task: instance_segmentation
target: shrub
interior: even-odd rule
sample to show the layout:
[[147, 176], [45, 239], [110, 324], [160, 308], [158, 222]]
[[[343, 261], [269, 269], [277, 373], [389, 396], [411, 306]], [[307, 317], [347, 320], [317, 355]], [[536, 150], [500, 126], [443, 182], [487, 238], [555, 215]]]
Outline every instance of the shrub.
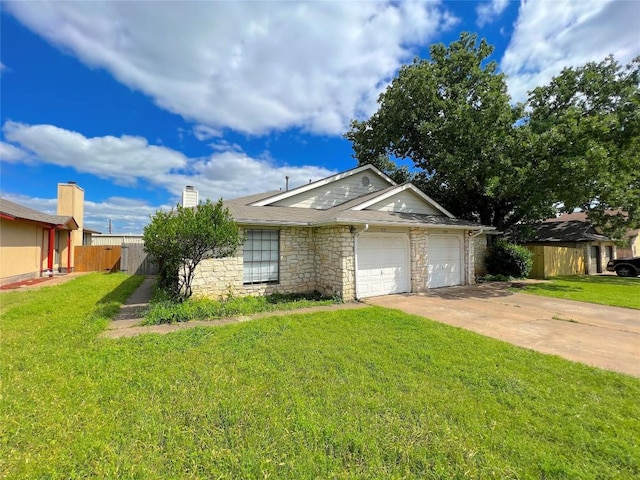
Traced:
[[494, 246], [490, 248], [486, 258], [486, 264], [488, 273], [492, 275], [501, 275], [519, 278], [526, 277], [529, 275], [533, 264], [532, 253], [527, 249], [521, 246], [502, 241], [498, 241]]

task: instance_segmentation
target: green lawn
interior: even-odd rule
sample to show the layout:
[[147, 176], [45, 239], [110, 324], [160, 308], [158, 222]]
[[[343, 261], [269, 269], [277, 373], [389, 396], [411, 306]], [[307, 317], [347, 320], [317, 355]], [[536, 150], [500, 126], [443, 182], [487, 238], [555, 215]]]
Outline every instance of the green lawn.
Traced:
[[7, 478], [286, 478], [297, 479], [326, 478], [627, 479], [640, 477], [640, 380], [547, 356], [396, 311], [377, 308], [275, 317], [215, 328], [195, 328], [164, 336], [150, 334], [116, 341], [97, 337], [119, 305], [141, 280], [135, 276], [93, 274], [81, 277], [61, 286], [1, 295], [0, 341], [2, 392], [0, 416], [0, 473]]
[[640, 279], [634, 278], [625, 278], [614, 276], [593, 276], [583, 275], [577, 276], [557, 277], [543, 283], [529, 284], [525, 288], [517, 290], [525, 293], [581, 301], [636, 309], [640, 309]]

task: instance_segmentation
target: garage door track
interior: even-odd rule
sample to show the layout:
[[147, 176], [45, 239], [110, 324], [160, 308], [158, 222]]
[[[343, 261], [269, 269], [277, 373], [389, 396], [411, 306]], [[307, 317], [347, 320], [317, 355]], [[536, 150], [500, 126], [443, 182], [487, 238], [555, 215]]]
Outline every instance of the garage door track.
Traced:
[[396, 309], [462, 328], [538, 351], [558, 355], [567, 359], [606, 369], [640, 377], [640, 311], [635, 310], [539, 296], [510, 291], [508, 283], [492, 283], [478, 285], [443, 288], [417, 294], [401, 294], [367, 298], [365, 303]]

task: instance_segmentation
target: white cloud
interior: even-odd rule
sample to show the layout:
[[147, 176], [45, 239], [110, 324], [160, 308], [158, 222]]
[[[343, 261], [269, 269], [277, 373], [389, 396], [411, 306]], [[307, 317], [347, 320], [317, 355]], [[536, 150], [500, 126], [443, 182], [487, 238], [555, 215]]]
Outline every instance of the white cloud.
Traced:
[[624, 64], [640, 53], [640, 34], [638, 28], [638, 19], [640, 19], [640, 2], [626, 1], [583, 0], [579, 2], [570, 0], [557, 0], [553, 2], [528, 1], [523, 0], [520, 6], [519, 15], [512, 38], [501, 62], [501, 68], [509, 77], [509, 92], [515, 101], [524, 101], [527, 97], [527, 91], [547, 83], [565, 67], [579, 67], [590, 61], [600, 61], [612, 53], [618, 61]]
[[[285, 176], [290, 176], [290, 186], [294, 187], [328, 176], [336, 172], [321, 167], [309, 166], [278, 166], [266, 154], [258, 158], [249, 157], [238, 145], [221, 141], [215, 145], [215, 153], [205, 158], [187, 158], [181, 153], [168, 148], [149, 145], [145, 138], [131, 136], [86, 138], [81, 134], [49, 125], [29, 125], [8, 121], [3, 128], [4, 136], [25, 151], [29, 151], [31, 160], [73, 168], [77, 171], [116, 180], [120, 183], [132, 185], [138, 180], [143, 180], [170, 193], [168, 205], [174, 205], [179, 201], [183, 188], [187, 185], [194, 185], [199, 192], [201, 199], [209, 198], [216, 200], [221, 197], [229, 199], [254, 193], [285, 188]], [[147, 222], [149, 214], [156, 211], [157, 207], [139, 208], [129, 200], [120, 198], [115, 201], [95, 205], [87, 202], [86, 217], [90, 219], [89, 228], [101, 219], [112, 218], [116, 213], [120, 218], [130, 220], [132, 224], [143, 225]], [[103, 213], [99, 214], [98, 205], [102, 205]], [[85, 192], [86, 197], [90, 196], [92, 192]]]
[[378, 94], [403, 61], [412, 59], [415, 47], [428, 44], [440, 30], [448, 28], [457, 21], [436, 2], [60, 2], [6, 2], [8, 10], [28, 27], [89, 65], [107, 69], [119, 81], [152, 97], [159, 106], [215, 130], [226, 128], [258, 135], [270, 130], [297, 127], [316, 133], [339, 134], [345, 131], [352, 117], [374, 112]]
[[496, 20], [502, 13], [506, 8], [510, 0], [492, 0], [489, 2], [483, 2], [476, 8], [476, 12], [478, 17], [476, 22], [479, 27], [483, 27], [483, 26]]
[[0, 161], [13, 162], [24, 160], [28, 156], [27, 152], [16, 147], [15, 146], [2, 141], [0, 141]]
[[105, 178], [111, 178], [123, 184], [132, 184], [139, 178], [152, 178], [160, 172], [169, 172], [187, 167], [187, 158], [181, 153], [164, 147], [151, 145], [142, 137], [124, 135], [120, 138], [111, 136], [87, 138], [79, 133], [59, 128], [52, 125], [28, 125], [7, 120], [3, 127], [4, 138], [31, 152], [45, 162], [60, 166], [74, 168], [80, 172], [90, 173]]
[[219, 129], [215, 129], [206, 125], [196, 125], [193, 129], [193, 134], [198, 140], [203, 141], [213, 138], [219, 138], [223, 136], [223, 132]]

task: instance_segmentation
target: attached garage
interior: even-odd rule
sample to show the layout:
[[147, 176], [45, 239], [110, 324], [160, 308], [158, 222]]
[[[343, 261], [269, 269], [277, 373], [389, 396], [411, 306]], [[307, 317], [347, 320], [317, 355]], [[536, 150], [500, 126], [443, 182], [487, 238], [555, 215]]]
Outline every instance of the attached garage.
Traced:
[[410, 292], [410, 267], [409, 244], [407, 236], [402, 234], [365, 234], [359, 236], [357, 240], [356, 273], [356, 283], [357, 297], [362, 298], [374, 296]]
[[463, 284], [463, 269], [462, 254], [463, 240], [461, 236], [457, 235], [434, 234], [429, 236], [427, 246], [428, 278], [428, 288], [436, 288]]

